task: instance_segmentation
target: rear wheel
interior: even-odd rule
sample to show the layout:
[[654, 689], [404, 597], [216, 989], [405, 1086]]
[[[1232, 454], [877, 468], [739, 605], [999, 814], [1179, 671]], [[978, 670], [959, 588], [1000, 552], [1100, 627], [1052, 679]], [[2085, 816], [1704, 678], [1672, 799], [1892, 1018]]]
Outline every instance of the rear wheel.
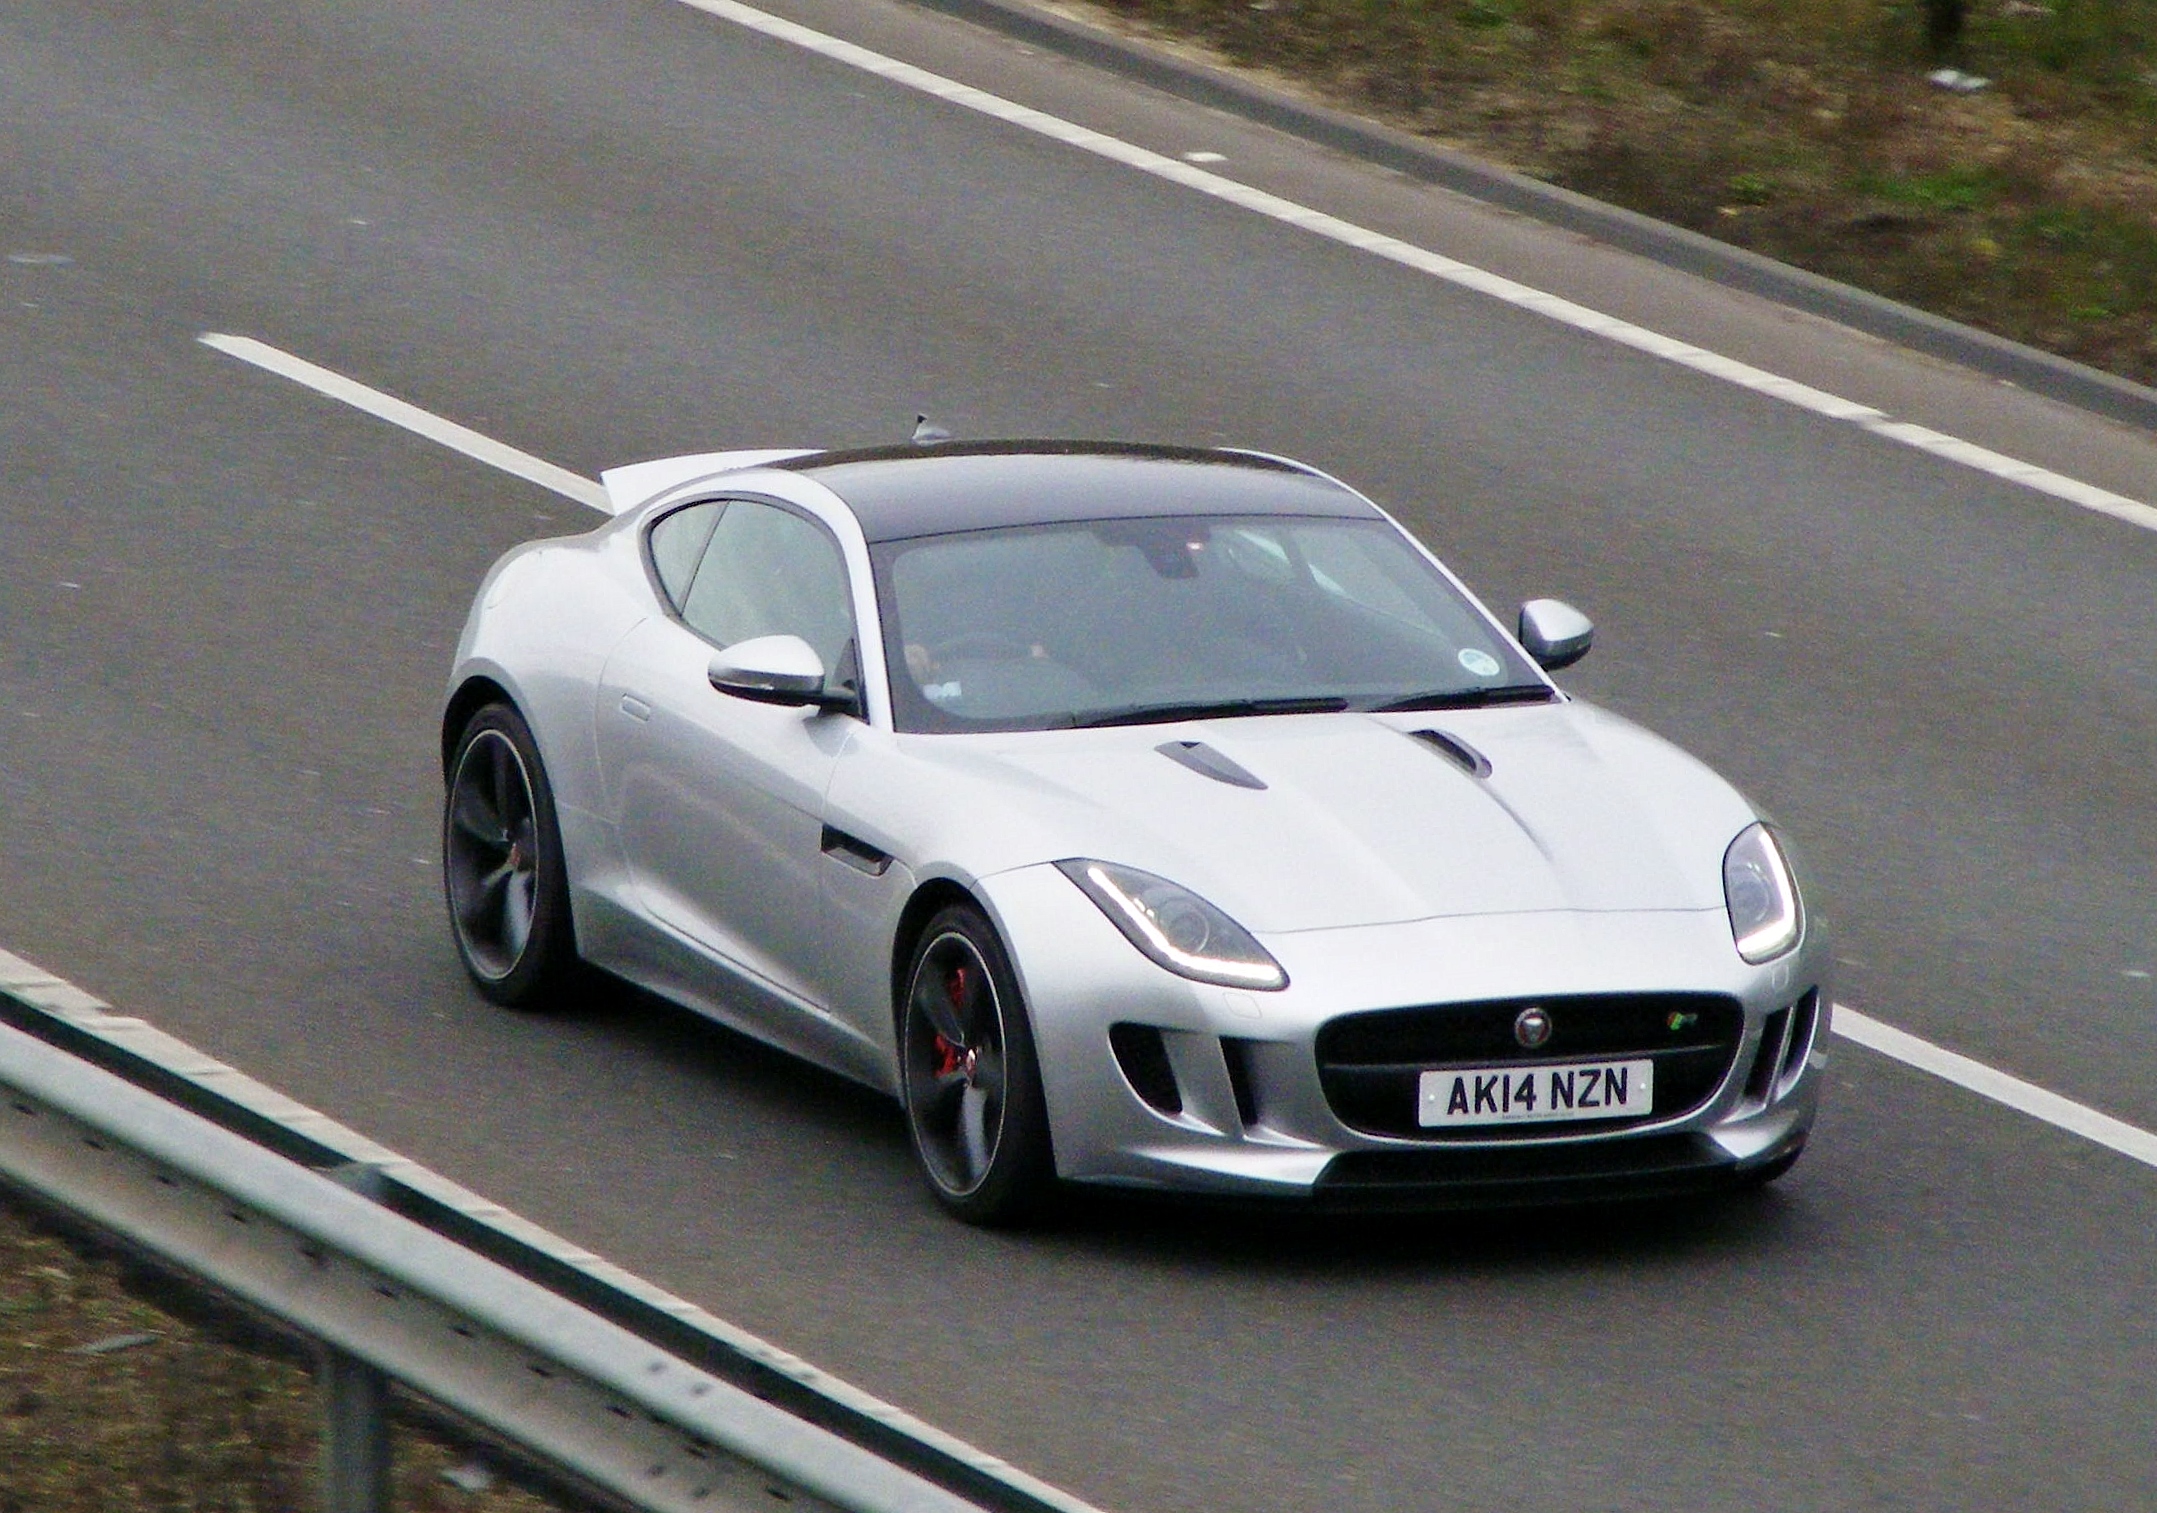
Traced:
[[476, 712], [461, 734], [451, 765], [443, 821], [444, 884], [452, 931], [463, 965], [482, 994], [497, 1004], [520, 1009], [546, 1008], [559, 1000], [577, 972], [565, 866], [550, 786], [526, 721], [507, 703], [493, 703]]
[[992, 925], [976, 907], [963, 904], [946, 907], [930, 920], [912, 954], [900, 1016], [902, 1097], [917, 1159], [932, 1192], [944, 1206], [965, 1221], [992, 1226], [1022, 1218], [1037, 1206], [1054, 1179], [1045, 1102], [1030, 1029], [1016, 981]]

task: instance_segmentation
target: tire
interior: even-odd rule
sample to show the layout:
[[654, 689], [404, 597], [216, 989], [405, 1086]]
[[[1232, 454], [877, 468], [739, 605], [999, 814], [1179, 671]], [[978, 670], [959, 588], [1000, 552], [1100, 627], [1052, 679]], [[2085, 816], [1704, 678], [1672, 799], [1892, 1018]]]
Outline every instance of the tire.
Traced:
[[1054, 1168], [1045, 1100], [1028, 1018], [1005, 952], [987, 918], [971, 904], [954, 904], [933, 915], [912, 952], [899, 1011], [901, 1094], [917, 1162], [934, 1197], [965, 1222], [992, 1227], [1012, 1223], [1034, 1213], [1053, 1185]]
[[464, 967], [483, 996], [501, 1006], [530, 1011], [558, 1005], [578, 975], [565, 863], [551, 789], [528, 725], [511, 705], [497, 702], [477, 710], [460, 735], [450, 767], [443, 817], [443, 877], [452, 934]]

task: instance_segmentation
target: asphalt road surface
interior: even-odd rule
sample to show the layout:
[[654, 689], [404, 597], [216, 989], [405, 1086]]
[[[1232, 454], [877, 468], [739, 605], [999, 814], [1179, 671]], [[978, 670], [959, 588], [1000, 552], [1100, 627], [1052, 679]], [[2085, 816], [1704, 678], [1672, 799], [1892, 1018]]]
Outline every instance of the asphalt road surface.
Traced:
[[[925, 410], [962, 435], [1071, 434], [1256, 445], [1326, 465], [1397, 510], [1497, 605], [1555, 592], [1601, 623], [1599, 648], [1568, 684], [1686, 743], [1760, 798], [1798, 838], [1838, 932], [1844, 1002], [2144, 1128], [2157, 1127], [2157, 535], [1621, 347], [663, 0], [13, 0], [0, 33], [0, 943], [542, 1223], [1103, 1507], [1134, 1513], [1424, 1509], [2122, 1509], [2157, 1506], [2157, 1171], [1842, 1042], [1815, 1147], [1785, 1183], [1751, 1200], [1586, 1216], [1328, 1224], [1096, 1203], [1037, 1233], [987, 1236], [947, 1222], [919, 1190], [890, 1104], [630, 995], [537, 1022], [491, 1011], [462, 982], [439, 914], [434, 720], [453, 637], [484, 565], [517, 540], [585, 526], [587, 510], [202, 347], [205, 330], [252, 335], [578, 472], [676, 450], [897, 440]], [[2157, 493], [2157, 443], [2143, 437], [879, 0], [788, 0], [788, 14], [1168, 154], [1222, 152], [1217, 171], [2135, 498]]]

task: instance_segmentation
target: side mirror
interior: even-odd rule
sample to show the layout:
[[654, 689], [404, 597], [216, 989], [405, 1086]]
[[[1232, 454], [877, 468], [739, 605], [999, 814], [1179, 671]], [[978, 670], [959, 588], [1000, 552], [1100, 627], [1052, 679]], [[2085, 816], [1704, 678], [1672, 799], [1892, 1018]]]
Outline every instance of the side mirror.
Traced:
[[736, 643], [719, 651], [710, 662], [709, 680], [717, 691], [752, 701], [789, 706], [826, 705], [825, 670], [816, 652], [801, 637], [783, 634], [758, 637]]
[[1522, 604], [1518, 620], [1518, 639], [1523, 647], [1542, 668], [1553, 672], [1579, 661], [1591, 647], [1594, 634], [1594, 624], [1582, 613], [1570, 605], [1554, 599], [1535, 599]]

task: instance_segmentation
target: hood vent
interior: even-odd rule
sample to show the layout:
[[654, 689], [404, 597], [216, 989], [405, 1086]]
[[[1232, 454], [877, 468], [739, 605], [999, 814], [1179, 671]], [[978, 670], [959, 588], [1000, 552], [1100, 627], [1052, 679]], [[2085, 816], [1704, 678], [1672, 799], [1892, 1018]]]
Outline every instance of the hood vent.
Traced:
[[1169, 741], [1155, 747], [1157, 751], [1191, 770], [1221, 783], [1256, 790], [1264, 790], [1268, 785], [1225, 755], [1203, 742], [1195, 741]]
[[1492, 773], [1492, 764], [1484, 755], [1459, 737], [1434, 729], [1422, 729], [1410, 733], [1414, 739], [1421, 741], [1450, 760], [1473, 778], [1486, 778]]

